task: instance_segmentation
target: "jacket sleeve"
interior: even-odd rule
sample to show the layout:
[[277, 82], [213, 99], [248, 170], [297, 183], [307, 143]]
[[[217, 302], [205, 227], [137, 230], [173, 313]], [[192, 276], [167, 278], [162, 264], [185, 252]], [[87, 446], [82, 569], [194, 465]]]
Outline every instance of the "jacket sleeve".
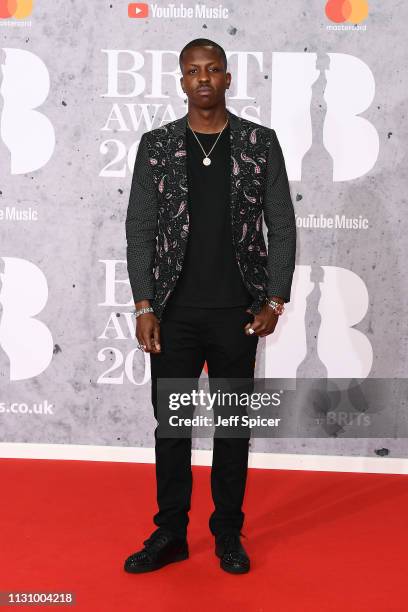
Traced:
[[295, 267], [296, 243], [296, 226], [294, 209], [292, 201], [283, 153], [275, 131], [272, 129], [272, 137], [268, 155], [266, 185], [265, 185], [263, 213], [267, 228], [268, 258], [267, 268], [268, 272], [268, 282], [267, 293], [269, 297], [274, 296], [280, 297], [286, 302], [290, 301], [292, 279]]
[[157, 196], [147, 149], [145, 134], [143, 134], [140, 141], [135, 160], [125, 226], [127, 245], [127, 269], [134, 302], [144, 299], [154, 299], [154, 283], [153, 268], [156, 244], [157, 222]]

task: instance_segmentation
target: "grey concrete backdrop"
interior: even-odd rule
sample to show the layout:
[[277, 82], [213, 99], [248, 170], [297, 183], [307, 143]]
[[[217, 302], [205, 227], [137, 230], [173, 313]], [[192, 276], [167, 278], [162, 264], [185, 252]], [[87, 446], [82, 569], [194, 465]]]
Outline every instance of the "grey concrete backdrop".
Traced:
[[[32, 379], [9, 381], [9, 355], [0, 348], [1, 404], [47, 402], [53, 405], [53, 415], [0, 413], [0, 437], [1, 441], [152, 447], [154, 422], [150, 400], [150, 383], [136, 385], [128, 377], [143, 378], [143, 355], [135, 351], [133, 365], [130, 357], [135, 346], [124, 314], [131, 312], [130, 289], [126, 282], [116, 284], [116, 304], [106, 304], [106, 271], [117, 260], [116, 279], [126, 281], [124, 225], [136, 142], [147, 128], [143, 122], [137, 130], [130, 120], [129, 108], [139, 117], [141, 105], [147, 105], [149, 116], [159, 104], [153, 128], [186, 112], [186, 105], [170, 76], [161, 81], [165, 98], [149, 97], [152, 87], [152, 55], [147, 51], [174, 51], [163, 56], [163, 70], [172, 71], [177, 68], [177, 54], [187, 41], [200, 36], [218, 41], [228, 51], [251, 51], [263, 53], [263, 70], [250, 63], [248, 88], [254, 101], [233, 100], [238, 113], [248, 102], [261, 108], [261, 122], [270, 126], [271, 70], [272, 51], [317, 53], [317, 66], [325, 64], [328, 52], [352, 54], [367, 64], [374, 75], [376, 87], [374, 102], [362, 115], [375, 126], [380, 138], [380, 154], [372, 171], [357, 180], [334, 183], [322, 172], [318, 149], [301, 181], [290, 182], [297, 215], [342, 213], [369, 218], [370, 228], [359, 232], [298, 230], [297, 264], [310, 265], [318, 275], [321, 266], [334, 265], [352, 270], [363, 279], [369, 291], [369, 310], [357, 327], [371, 342], [374, 354], [371, 378], [407, 378], [407, 244], [408, 218], [406, 213], [407, 161], [407, 64], [406, 29], [408, 5], [401, 1], [371, 3], [365, 31], [328, 31], [323, 1], [281, 3], [274, 0], [254, 3], [225, 1], [229, 19], [129, 19], [126, 2], [111, 0], [92, 2], [43, 0], [35, 5], [29, 28], [1, 27], [2, 49], [23, 49], [40, 57], [50, 75], [50, 92], [39, 110], [51, 121], [56, 133], [56, 146], [50, 161], [41, 169], [19, 175], [11, 175], [9, 149], [0, 141], [0, 206], [33, 207], [38, 213], [38, 222], [0, 221], [0, 273], [6, 256], [31, 260], [46, 276], [49, 292], [47, 305], [37, 317], [46, 324], [53, 336], [54, 354], [48, 369]], [[267, 452], [408, 457], [407, 441], [395, 435], [376, 439], [347, 437], [347, 428], [340, 437], [254, 440], [252, 449]], [[119, 95], [105, 95], [116, 88], [116, 79], [108, 85], [108, 59], [118, 50], [142, 52], [145, 64], [139, 72], [146, 80], [146, 90], [136, 97], [127, 95], [135, 85], [133, 77], [122, 72], [118, 80]], [[305, 325], [310, 341], [303, 371], [305, 377], [316, 365], [313, 338], [320, 322], [313, 298], [307, 310]], [[313, 93], [311, 113], [316, 126], [325, 107], [318, 88]], [[263, 340], [259, 341], [257, 376], [262, 376], [264, 361]], [[124, 72], [134, 64], [130, 54], [121, 54], [120, 65]], [[211, 448], [211, 440], [194, 440], [194, 448]], [[117, 176], [100, 175], [109, 161]], [[405, 408], [405, 397], [397, 396], [395, 410]], [[108, 385], [100, 377], [111, 367]], [[232, 59], [229, 69], [235, 77], [236, 61]], [[184, 7], [193, 7], [195, 3], [185, 0]], [[122, 117], [122, 122], [112, 119], [111, 114]], [[207, 2], [207, 6], [217, 7], [219, 2]], [[111, 316], [110, 329], [102, 337]], [[8, 52], [2, 51], [1, 64]]]

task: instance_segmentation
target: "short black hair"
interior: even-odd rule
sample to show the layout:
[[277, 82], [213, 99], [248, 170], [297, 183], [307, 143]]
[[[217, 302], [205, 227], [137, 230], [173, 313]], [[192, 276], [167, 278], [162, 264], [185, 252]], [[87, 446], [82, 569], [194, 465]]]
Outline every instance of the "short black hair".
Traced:
[[191, 41], [184, 46], [180, 53], [179, 58], [179, 64], [181, 72], [182, 70], [182, 62], [183, 56], [185, 51], [193, 47], [208, 46], [214, 47], [220, 55], [224, 65], [225, 70], [227, 70], [227, 59], [226, 54], [223, 48], [217, 43], [211, 40], [203, 38], [198, 38]]

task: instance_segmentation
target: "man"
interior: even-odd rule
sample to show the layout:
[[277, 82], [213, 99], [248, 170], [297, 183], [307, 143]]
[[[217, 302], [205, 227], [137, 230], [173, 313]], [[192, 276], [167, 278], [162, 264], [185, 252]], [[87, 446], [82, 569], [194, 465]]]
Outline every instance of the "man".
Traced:
[[[206, 360], [209, 378], [226, 377], [253, 379], [258, 338], [272, 334], [290, 294], [295, 262], [296, 237], [295, 218], [282, 151], [274, 130], [239, 117], [226, 108], [225, 93], [232, 83], [224, 50], [216, 43], [207, 39], [196, 39], [187, 44], [180, 53], [181, 86], [188, 99], [187, 115], [142, 135], [135, 162], [126, 222], [128, 272], [136, 310], [136, 335], [140, 349], [150, 353], [154, 415], [157, 420], [157, 381], [161, 378], [198, 378]], [[153, 518], [157, 528], [144, 542], [145, 547], [126, 559], [125, 570], [134, 573], [155, 570], [169, 563], [188, 558], [187, 530], [192, 484], [191, 459], [191, 438], [160, 438], [155, 430], [155, 445], [158, 513]], [[251, 562], [240, 540], [244, 517], [242, 506], [247, 475], [249, 438], [214, 438], [211, 486], [215, 509], [208, 522], [221, 568], [232, 573], [247, 573]], [[268, 251], [262, 234], [262, 217], [268, 227]]]

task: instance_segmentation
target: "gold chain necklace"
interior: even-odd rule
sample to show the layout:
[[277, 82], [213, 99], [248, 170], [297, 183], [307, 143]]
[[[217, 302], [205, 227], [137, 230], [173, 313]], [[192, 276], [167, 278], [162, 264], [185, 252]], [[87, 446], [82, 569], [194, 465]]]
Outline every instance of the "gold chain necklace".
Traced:
[[228, 123], [228, 118], [225, 124], [214, 143], [209, 152], [207, 154], [203, 147], [200, 141], [189, 123], [188, 119], [187, 118], [187, 123], [189, 127], [193, 133], [197, 141], [203, 152], [204, 156], [203, 160], [202, 161], [203, 165], [208, 166], [211, 164], [211, 160], [209, 156], [213, 150], [217, 143], [221, 135]]

